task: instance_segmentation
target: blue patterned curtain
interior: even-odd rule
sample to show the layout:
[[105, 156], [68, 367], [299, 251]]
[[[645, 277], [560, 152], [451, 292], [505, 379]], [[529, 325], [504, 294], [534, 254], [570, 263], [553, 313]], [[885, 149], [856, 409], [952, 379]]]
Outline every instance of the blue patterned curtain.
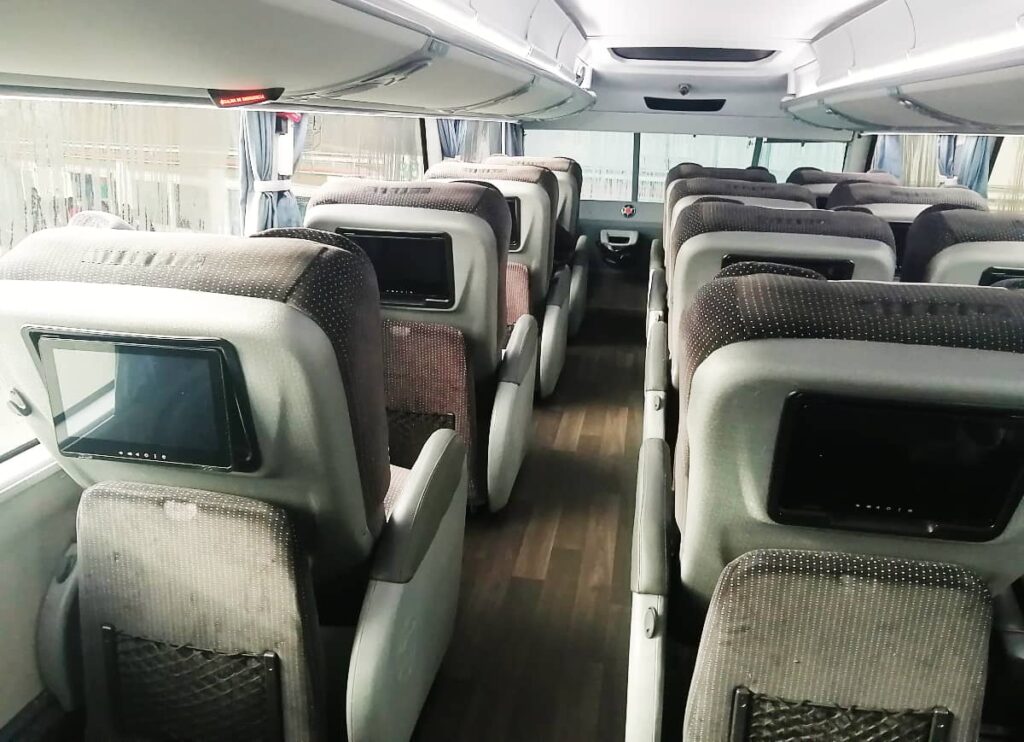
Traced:
[[959, 183], [987, 197], [990, 172], [990, 164], [996, 141], [996, 137], [982, 136], [972, 136], [967, 138], [957, 154], [958, 165], [956, 171]]
[[509, 123], [505, 125], [504, 155], [519, 157], [525, 155], [524, 146], [524, 131], [522, 125], [517, 123]]
[[445, 159], [455, 158], [461, 155], [464, 150], [466, 122], [459, 119], [437, 119], [437, 123], [441, 146], [442, 154]]
[[872, 163], [872, 169], [888, 172], [897, 178], [902, 179], [902, 143], [900, 135], [878, 135]]
[[[247, 110], [242, 112], [239, 139], [240, 201], [242, 230], [253, 233], [276, 227], [301, 227], [301, 219], [296, 199], [290, 190], [276, 190], [269, 186], [279, 179], [274, 170], [274, 142], [278, 112]], [[291, 124], [294, 152], [294, 164], [298, 163], [304, 147], [307, 129], [307, 116], [302, 116], [300, 120]], [[259, 210], [247, 231], [245, 227], [247, 212], [251, 205]], [[259, 194], [258, 199], [253, 201], [255, 194]]]
[[956, 175], [957, 143], [957, 139], [956, 135], [945, 135], [938, 137], [938, 169], [940, 174], [944, 177], [948, 178]]

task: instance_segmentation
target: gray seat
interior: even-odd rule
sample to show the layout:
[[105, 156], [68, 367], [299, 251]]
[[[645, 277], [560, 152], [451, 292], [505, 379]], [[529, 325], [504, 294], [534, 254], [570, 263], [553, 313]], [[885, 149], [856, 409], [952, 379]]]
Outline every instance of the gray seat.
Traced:
[[972, 190], [961, 187], [924, 188], [886, 185], [875, 183], [857, 183], [843, 182], [834, 188], [826, 204], [828, 209], [843, 209], [848, 208], [865, 209], [888, 222], [893, 230], [896, 241], [898, 266], [902, 264], [908, 230], [915, 219], [930, 207], [937, 206], [988, 211], [987, 200]]
[[314, 195], [306, 210], [306, 226], [352, 236], [371, 254], [380, 286], [385, 324], [384, 343], [387, 404], [393, 450], [399, 446], [407, 458], [415, 455], [426, 436], [439, 427], [454, 427], [469, 450], [471, 503], [498, 511], [506, 505], [525, 453], [531, 428], [538, 350], [538, 323], [529, 313], [520, 316], [509, 334], [506, 324], [507, 257], [511, 226], [508, 203], [497, 188], [483, 183], [431, 181], [391, 183], [353, 179], [329, 182]]
[[854, 183], [872, 183], [895, 186], [901, 186], [899, 179], [886, 172], [828, 172], [815, 167], [799, 167], [794, 170], [787, 179], [787, 183], [796, 184], [806, 187], [814, 193], [817, 199], [819, 208], [826, 208], [828, 199], [837, 184], [845, 182]]
[[840, 742], [890, 739], [905, 742], [928, 742], [937, 738], [960, 742], [974, 742], [980, 731], [992, 616], [991, 596], [983, 580], [959, 566], [839, 553], [771, 550], [748, 553], [727, 565], [720, 578], [703, 631], [687, 705], [683, 739], [687, 742], [707, 740], [751, 740]]
[[771, 209], [720, 200], [696, 201], [679, 212], [666, 260], [669, 298], [668, 328], [673, 365], [673, 379], [679, 381], [678, 351], [684, 313], [702, 286], [713, 279], [724, 268], [734, 262], [765, 261], [802, 266], [838, 278], [892, 282], [895, 270], [894, 242], [891, 231], [885, 222], [869, 214], [803, 210]]
[[450, 430], [436, 433], [408, 469], [389, 461], [378, 295], [370, 262], [353, 244], [340, 236], [303, 230], [258, 239], [68, 227], [35, 233], [0, 261], [0, 374], [26, 403], [27, 422], [62, 467], [85, 488], [78, 514], [78, 569], [89, 738], [273, 739], [306, 740], [329, 736], [371, 740], [408, 740], [452, 632], [459, 585], [467, 480], [464, 447]]
[[[547, 169], [522, 165], [484, 165], [446, 161], [429, 169], [424, 177], [428, 180], [472, 180], [485, 182], [500, 190], [505, 198], [514, 204], [513, 219], [520, 220], [514, 226], [516, 244], [510, 249], [506, 280], [507, 323], [511, 328], [521, 315], [532, 312], [540, 321], [539, 390], [541, 398], [549, 397], [554, 391], [564, 365], [570, 318], [569, 296], [570, 272], [564, 268], [554, 273], [554, 242], [558, 187], [554, 174]], [[525, 304], [514, 300], [524, 289], [528, 295]], [[528, 286], [517, 286], [525, 278]]]
[[694, 178], [710, 178], [765, 183], [776, 183], [776, 178], [767, 168], [756, 166], [741, 168], [707, 167], [695, 163], [687, 162], [678, 164], [670, 169], [666, 175], [666, 190], [675, 180]]
[[901, 276], [901, 281], [976, 285], [989, 285], [1005, 280], [1024, 276], [1024, 214], [940, 208], [932, 208], [919, 215], [909, 229]]

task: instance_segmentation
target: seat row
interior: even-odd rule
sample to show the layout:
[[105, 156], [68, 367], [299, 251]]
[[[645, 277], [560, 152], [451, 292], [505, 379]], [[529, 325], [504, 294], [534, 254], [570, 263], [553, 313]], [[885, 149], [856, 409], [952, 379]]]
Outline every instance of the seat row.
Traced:
[[[413, 183], [329, 182], [309, 201], [305, 226], [244, 237], [136, 232], [106, 215], [78, 214], [69, 227], [36, 232], [0, 260], [0, 373], [19, 412], [66, 472], [85, 488], [77, 515], [77, 565], [68, 579], [80, 601], [85, 706], [92, 738], [408, 740], [454, 629], [467, 506], [496, 511], [507, 504], [530, 435], [535, 381], [550, 394], [564, 360], [573, 282], [585, 293], [586, 245], [573, 239], [579, 172], [571, 161], [558, 161], [566, 196], [551, 168], [506, 162], [477, 166], [445, 163]], [[556, 219], [572, 244], [560, 261], [555, 254]], [[73, 624], [53, 631], [76, 645]]]
[[[813, 171], [820, 194], [794, 183], [774, 184], [764, 170], [720, 172], [688, 165], [675, 168], [666, 203], [667, 238], [663, 265], [653, 252], [648, 300], [644, 441], [640, 451], [634, 528], [627, 740], [659, 739], [669, 723], [687, 739], [748, 739], [755, 729], [798, 727], [807, 739], [825, 739], [834, 720], [852, 735], [886, 727], [899, 739], [917, 739], [913, 727], [949, 730], [949, 739], [976, 739], [980, 725], [994, 604], [1024, 572], [1024, 489], [1024, 395], [1018, 382], [1024, 350], [1024, 293], [980, 284], [1024, 262], [1024, 218], [988, 213], [983, 200], [963, 188], [907, 189], [881, 182], [851, 183]], [[893, 223], [908, 224], [902, 283], [893, 280], [899, 266]], [[680, 657], [697, 650], [692, 681], [680, 687]], [[816, 209], [823, 191], [836, 210]], [[961, 286], [933, 283], [955, 275]], [[685, 692], [685, 716], [673, 716]]]

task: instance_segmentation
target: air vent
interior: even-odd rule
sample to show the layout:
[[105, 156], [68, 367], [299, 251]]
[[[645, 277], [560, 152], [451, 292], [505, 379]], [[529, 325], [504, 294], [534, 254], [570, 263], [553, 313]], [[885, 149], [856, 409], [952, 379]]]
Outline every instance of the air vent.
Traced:
[[698, 47], [616, 47], [609, 50], [616, 56], [625, 60], [719, 63], [751, 63], [765, 60], [775, 54], [775, 50]]
[[720, 112], [726, 103], [726, 99], [673, 99], [645, 96], [645, 102], [649, 110], [662, 111], [699, 113]]

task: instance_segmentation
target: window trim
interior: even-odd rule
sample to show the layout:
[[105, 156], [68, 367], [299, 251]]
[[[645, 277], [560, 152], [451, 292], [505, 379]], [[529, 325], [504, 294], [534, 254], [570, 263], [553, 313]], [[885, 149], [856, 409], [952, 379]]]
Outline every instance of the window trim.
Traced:
[[32, 439], [6, 452], [0, 453], [0, 465], [27, 451], [39, 445], [40, 441], [36, 438], [32, 438]]

